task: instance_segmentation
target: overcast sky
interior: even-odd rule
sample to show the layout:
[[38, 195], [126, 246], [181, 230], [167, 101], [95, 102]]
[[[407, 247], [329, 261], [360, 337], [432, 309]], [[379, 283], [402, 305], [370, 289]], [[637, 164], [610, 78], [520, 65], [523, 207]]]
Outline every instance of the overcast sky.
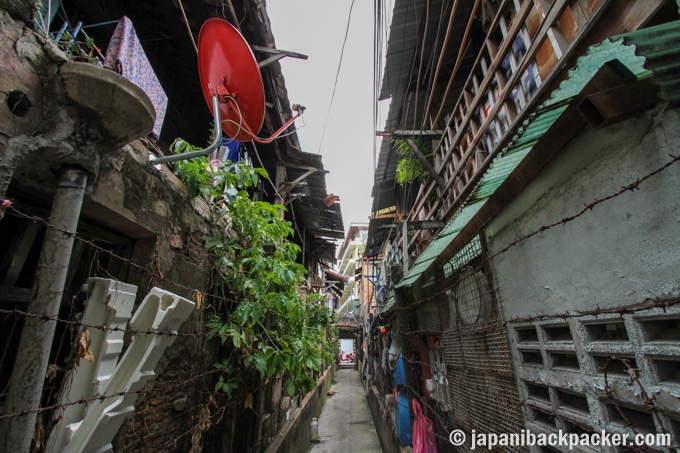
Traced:
[[267, 9], [277, 48], [301, 53], [310, 57], [306, 60], [287, 57], [280, 60], [290, 103], [307, 107], [302, 120], [295, 121], [303, 151], [322, 154], [324, 167], [329, 173], [326, 178], [327, 191], [340, 197], [344, 225], [347, 232], [351, 222], [367, 222], [371, 206], [371, 192], [373, 184], [373, 161], [375, 128], [373, 122], [373, 1], [358, 0], [354, 2], [345, 46], [332, 104], [331, 99], [348, 22], [352, 0], [267, 0]]

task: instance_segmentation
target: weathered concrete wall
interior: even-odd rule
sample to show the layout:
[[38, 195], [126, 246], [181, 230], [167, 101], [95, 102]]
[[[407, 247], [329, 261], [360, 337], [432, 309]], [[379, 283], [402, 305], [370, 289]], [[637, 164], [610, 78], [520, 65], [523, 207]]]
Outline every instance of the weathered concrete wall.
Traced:
[[[148, 150], [139, 142], [133, 142], [106, 159], [102, 163], [99, 177], [83, 207], [83, 218], [104, 225], [121, 234], [137, 240], [133, 261], [147, 267], [150, 259], [157, 259], [157, 267], [154, 272], [161, 271], [165, 281], [153, 283], [190, 299], [194, 296], [191, 289], [206, 290], [212, 262], [203, 246], [205, 236], [212, 228], [208, 217], [200, 214], [208, 208], [199, 200], [190, 199], [185, 186], [165, 167], [160, 172], [148, 164]], [[151, 282], [150, 275], [142, 270], [133, 268], [130, 282], [143, 288]], [[186, 288], [172, 284], [177, 282]]]
[[[156, 285], [192, 300], [194, 289], [207, 293], [212, 262], [203, 246], [211, 226], [208, 218], [199, 213], [206, 208], [197, 200], [192, 200], [183, 184], [165, 167], [160, 172], [148, 164], [148, 150], [139, 142], [133, 142], [103, 161], [98, 179], [84, 205], [82, 218], [101, 224], [136, 240], [131, 261], [144, 268], [131, 267], [127, 281], [140, 287], [138, 294], [143, 296], [146, 288]], [[117, 451], [133, 452], [154, 451], [184, 451], [190, 443], [191, 435], [185, 435], [192, 427], [197, 395], [193, 389], [200, 387], [200, 382], [182, 385], [197, 375], [211, 369], [210, 353], [205, 337], [179, 337], [166, 352], [156, 369], [157, 377], [150, 392], [141, 394], [136, 404], [136, 412], [123, 427], [114, 445]], [[199, 307], [183, 326], [181, 333], [202, 331], [203, 307]], [[163, 277], [162, 281], [152, 277], [145, 269]]]
[[[98, 150], [111, 147], [99, 131], [92, 127], [98, 116], [84, 114], [67, 102], [57, 69], [68, 59], [59, 50], [30, 30], [22, 20], [32, 13], [32, 2], [0, 2], [0, 196], [10, 187], [15, 194], [37, 205], [50, 205], [54, 189], [53, 170], [65, 163], [79, 165], [90, 172], [89, 184], [80, 220], [135, 240], [126, 282], [138, 286], [138, 303], [152, 286], [158, 286], [191, 299], [194, 289], [208, 292], [212, 264], [203, 247], [205, 237], [211, 226], [208, 218], [199, 213], [206, 208], [190, 198], [183, 185], [165, 168], [159, 172], [148, 163], [148, 150], [139, 142], [117, 149], [108, 149], [100, 161]], [[158, 377], [151, 385], [162, 390], [139, 395], [136, 414], [130, 418], [116, 442], [116, 451], [185, 451], [191, 436], [184, 435], [191, 428], [193, 404], [198, 386], [180, 384], [211, 368], [205, 338], [180, 337], [166, 353], [156, 369]], [[202, 331], [203, 313], [199, 308], [182, 328], [182, 332]]]
[[[519, 244], [491, 261], [504, 318], [510, 319], [541, 314], [624, 306], [642, 302], [646, 299], [680, 295], [680, 255], [678, 251], [680, 232], [680, 165], [674, 165], [641, 184], [638, 190], [630, 191], [598, 205], [575, 220], [550, 229]], [[517, 238], [579, 212], [587, 204], [617, 192], [622, 187], [655, 170], [670, 160], [669, 154], [677, 154], [680, 141], [679, 110], [663, 110], [660, 105], [656, 111], [649, 111], [640, 116], [601, 130], [589, 130], [578, 137], [511, 203], [486, 228], [490, 255], [494, 255]]]
[[40, 77], [46, 59], [37, 38], [26, 28], [24, 22], [13, 19], [9, 13], [0, 6], [0, 55], [2, 55], [0, 77], [0, 136], [9, 137], [21, 134], [30, 134], [41, 128], [43, 84]]
[[318, 379], [316, 389], [305, 396], [300, 406], [293, 411], [285, 425], [284, 425], [265, 451], [265, 453], [302, 453], [306, 452], [310, 443], [311, 425], [312, 418], [318, 417], [325, 401], [327, 392], [330, 388], [334, 372], [333, 366], [331, 367]]
[[[523, 236], [587, 210], [576, 218], [550, 228], [514, 246], [491, 260], [500, 310], [508, 323], [510, 350], [526, 427], [536, 434], [576, 429], [632, 435], [636, 432], [680, 434], [676, 422], [680, 407], [676, 382], [668, 377], [678, 366], [677, 320], [680, 313], [677, 305], [650, 309], [648, 301], [670, 301], [680, 296], [680, 255], [678, 251], [680, 232], [680, 164], [674, 163], [642, 182], [634, 191], [621, 189], [666, 165], [676, 154], [680, 136], [680, 112], [661, 103], [652, 110], [602, 130], [586, 130], [570, 143], [540, 175], [488, 225], [486, 232], [491, 256]], [[591, 202], [606, 200], [587, 209]]]
[[402, 447], [396, 431], [394, 410], [386, 406], [384, 395], [381, 394], [376, 386], [371, 386], [367, 397], [369, 406], [373, 420], [383, 452], [384, 453], [407, 453], [412, 451], [411, 446]]

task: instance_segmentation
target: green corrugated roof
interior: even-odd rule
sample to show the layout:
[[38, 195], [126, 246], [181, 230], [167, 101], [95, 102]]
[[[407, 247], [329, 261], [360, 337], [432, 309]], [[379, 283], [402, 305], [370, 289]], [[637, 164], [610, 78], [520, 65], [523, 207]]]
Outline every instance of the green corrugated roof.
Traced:
[[394, 305], [395, 301], [395, 297], [392, 293], [388, 298], [384, 306], [379, 310], [379, 315], [383, 315], [388, 312], [390, 308]]
[[633, 46], [640, 57], [644, 57], [644, 67], [651, 72], [653, 82], [660, 87], [659, 97], [672, 101], [680, 101], [680, 20], [631, 32], [620, 35], [616, 38], [622, 39], [624, 43]]
[[432, 263], [447, 247], [520, 163], [538, 141], [563, 113], [571, 101], [586, 85], [604, 64], [613, 60], [621, 61], [638, 79], [653, 76], [655, 83], [659, 84], [666, 99], [673, 100], [680, 99], [680, 21], [613, 37], [589, 48], [585, 55], [578, 59], [576, 67], [568, 72], [568, 77], [543, 105], [518, 129], [518, 133], [493, 161], [462, 209], [418, 257], [406, 276], [397, 286], [399, 288], [409, 286], [416, 282]]
[[482, 250], [481, 243], [479, 236], [475, 236], [471, 241], [443, 265], [443, 272], [446, 279], [468, 264], [472, 260], [481, 255]]
[[543, 105], [548, 105], [561, 102], [572, 98], [579, 93], [605, 63], [614, 60], [618, 60], [622, 63], [635, 75], [639, 78], [651, 75], [644, 67], [644, 58], [635, 55], [635, 47], [624, 44], [624, 40], [620, 36], [608, 39], [597, 45], [591, 46], [584, 55], [578, 59], [576, 67], [568, 72], [568, 76], [552, 94], [550, 99]]
[[397, 288], [409, 286], [417, 280], [420, 276], [430, 265], [445, 249], [462, 228], [469, 222], [480, 209], [484, 202], [471, 204], [464, 207], [455, 218], [444, 227], [437, 236], [425, 249], [417, 258], [408, 273], [406, 277], [397, 284]]

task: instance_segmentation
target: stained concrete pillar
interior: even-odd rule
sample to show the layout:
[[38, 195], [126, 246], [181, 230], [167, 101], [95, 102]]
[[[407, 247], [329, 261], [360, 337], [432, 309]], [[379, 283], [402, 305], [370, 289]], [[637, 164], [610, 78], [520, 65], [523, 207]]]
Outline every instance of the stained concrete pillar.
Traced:
[[32, 299], [27, 311], [31, 316], [26, 317], [11, 379], [5, 413], [12, 414], [25, 411], [26, 415], [14, 416], [4, 419], [0, 425], [1, 451], [29, 452], [37, 415], [34, 411], [39, 407], [53, 339], [56, 326], [56, 321], [46, 319], [57, 317], [60, 307], [67, 273], [74, 241], [74, 237], [70, 234], [76, 231], [87, 182], [87, 173], [79, 168], [63, 167], [60, 172], [49, 221], [53, 227], [47, 229], [41, 254], [33, 283]]

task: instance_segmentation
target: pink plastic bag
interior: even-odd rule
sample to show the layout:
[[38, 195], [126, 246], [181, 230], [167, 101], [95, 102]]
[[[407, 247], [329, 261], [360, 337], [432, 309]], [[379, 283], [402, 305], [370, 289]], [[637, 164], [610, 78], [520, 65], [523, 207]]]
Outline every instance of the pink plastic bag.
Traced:
[[425, 416], [418, 401], [414, 398], [412, 401], [412, 406], [415, 417], [412, 430], [412, 441], [413, 453], [438, 453], [438, 449], [434, 427], [432, 420]]

